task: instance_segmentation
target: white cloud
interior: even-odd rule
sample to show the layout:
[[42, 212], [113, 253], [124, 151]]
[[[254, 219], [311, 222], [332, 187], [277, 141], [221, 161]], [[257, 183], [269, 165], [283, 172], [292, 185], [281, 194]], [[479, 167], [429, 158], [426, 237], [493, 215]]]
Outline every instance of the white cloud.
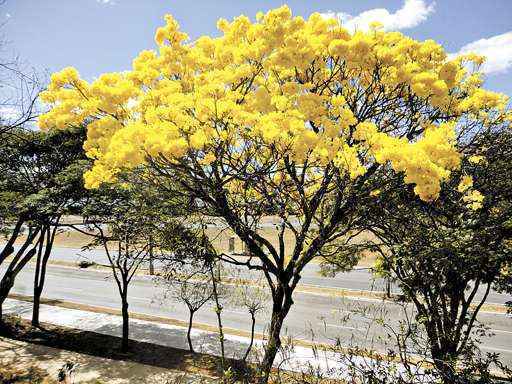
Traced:
[[108, 5], [113, 5], [115, 4], [115, 0], [96, 0], [96, 2], [104, 5], [110, 4]]
[[12, 15], [10, 13], [6, 13], [5, 16], [7, 18], [11, 18]]
[[506, 33], [488, 38], [484, 38], [470, 43], [462, 47], [457, 54], [451, 54], [450, 56], [452, 57], [458, 54], [471, 53], [475, 53], [486, 57], [486, 60], [481, 69], [485, 74], [500, 73], [507, 72], [512, 66], [512, 31]]
[[430, 14], [434, 12], [435, 3], [428, 4], [423, 0], [405, 0], [402, 7], [392, 14], [386, 8], [376, 8], [365, 11], [356, 16], [351, 15], [347, 13], [330, 11], [322, 15], [325, 17], [331, 17], [338, 18], [347, 29], [351, 31], [360, 30], [367, 30], [372, 22], [376, 21], [382, 23], [385, 30], [398, 30], [412, 28], [418, 25], [426, 20]]

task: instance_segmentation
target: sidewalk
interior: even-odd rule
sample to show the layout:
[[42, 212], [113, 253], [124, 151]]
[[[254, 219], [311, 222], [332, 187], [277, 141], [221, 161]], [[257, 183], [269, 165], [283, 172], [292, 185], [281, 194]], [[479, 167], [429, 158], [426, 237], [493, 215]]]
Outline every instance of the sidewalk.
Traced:
[[[56, 325], [113, 336], [120, 336], [122, 320], [120, 316], [107, 313], [100, 313], [43, 304], [40, 309], [40, 321]], [[186, 339], [187, 327], [136, 319], [131, 319], [130, 324], [130, 339], [138, 341], [187, 350], [188, 346]], [[341, 368], [335, 354], [328, 352], [321, 352], [312, 348], [295, 345], [285, 356], [281, 354], [276, 358], [275, 365], [283, 369], [299, 372], [311, 363], [325, 373], [335, 368]], [[220, 356], [220, 348], [217, 333], [198, 329], [193, 329], [191, 334], [194, 346], [197, 352]], [[230, 334], [225, 334], [225, 345], [228, 358], [240, 358], [244, 354], [249, 343], [249, 338]], [[30, 320], [32, 311], [32, 303], [13, 299], [7, 299], [4, 305], [5, 313], [18, 314], [21, 318]], [[260, 338], [254, 340], [255, 348], [261, 347], [263, 342]]]
[[36, 344], [0, 337], [0, 366], [8, 367], [13, 370], [17, 368], [24, 369], [28, 367], [41, 369], [47, 373], [50, 379], [57, 381], [58, 373], [61, 367], [69, 361], [78, 365], [72, 378], [76, 384], [126, 384], [130, 383], [159, 384], [165, 383], [198, 384], [215, 383], [213, 379], [158, 367], [134, 362], [113, 360], [85, 354], [78, 353]]

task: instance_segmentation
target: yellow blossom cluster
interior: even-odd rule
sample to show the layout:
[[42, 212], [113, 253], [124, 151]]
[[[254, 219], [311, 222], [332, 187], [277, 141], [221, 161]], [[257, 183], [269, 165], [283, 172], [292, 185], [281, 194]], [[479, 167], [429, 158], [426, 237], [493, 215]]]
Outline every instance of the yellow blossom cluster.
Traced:
[[[275, 167], [282, 165], [285, 160], [297, 167], [313, 167], [307, 181], [315, 191], [316, 174], [327, 167], [335, 166], [341, 175], [354, 179], [363, 175], [373, 163], [390, 164], [395, 171], [404, 173], [406, 182], [415, 184], [415, 191], [422, 199], [431, 200], [438, 194], [440, 184], [459, 163], [459, 156], [454, 146], [456, 123], [463, 117], [503, 110], [506, 100], [504, 96], [483, 90], [478, 79], [465, 69], [465, 61], [478, 62], [478, 58], [467, 57], [450, 60], [440, 45], [430, 40], [420, 42], [396, 32], [384, 32], [376, 25], [368, 32], [349, 33], [338, 21], [313, 14], [309, 18], [293, 17], [289, 8], [285, 6], [259, 14], [255, 22], [244, 16], [217, 22], [222, 35], [215, 38], [204, 36], [190, 43], [172, 16], [165, 16], [166, 25], [158, 29], [155, 36], [157, 51], [143, 51], [134, 59], [131, 71], [105, 74], [90, 84], [80, 79], [76, 70], [69, 68], [53, 75], [48, 90], [40, 97], [52, 108], [38, 120], [42, 129], [88, 123], [87, 154], [95, 160], [93, 169], [85, 175], [86, 186], [91, 188], [112, 180], [120, 170], [144, 164], [149, 157], [159, 157], [191, 167], [201, 167], [205, 173], [218, 164], [233, 173], [270, 169], [269, 176], [275, 184]], [[231, 187], [238, 191], [241, 185]]]
[[440, 190], [440, 185], [429, 181], [446, 179], [450, 174], [449, 170], [456, 168], [459, 164], [459, 155], [454, 147], [454, 124], [446, 123], [426, 128], [424, 135], [418, 141], [411, 143], [405, 138], [394, 137], [379, 131], [376, 125], [371, 122], [363, 122], [358, 124], [354, 134], [354, 138], [364, 143], [369, 149], [370, 154], [374, 156], [378, 163], [390, 162], [392, 166], [396, 171], [405, 173], [405, 182], [416, 184], [415, 189], [416, 194], [425, 200], [431, 200], [437, 196]]
[[481, 209], [483, 205], [484, 197], [480, 192], [476, 190], [472, 190], [472, 191], [468, 193], [463, 197], [463, 201], [467, 203], [467, 205], [470, 209], [475, 210]]
[[[477, 210], [482, 208], [483, 204], [484, 196], [477, 190], [473, 188], [474, 182], [472, 177], [468, 175], [464, 175], [461, 179], [457, 188], [457, 191], [463, 195], [462, 199], [466, 203], [467, 207], [473, 210]], [[469, 157], [471, 163], [471, 159], [476, 156]]]
[[464, 193], [465, 192], [469, 189], [473, 187], [473, 178], [470, 176], [466, 176], [463, 176], [459, 184], [457, 189], [460, 193]]

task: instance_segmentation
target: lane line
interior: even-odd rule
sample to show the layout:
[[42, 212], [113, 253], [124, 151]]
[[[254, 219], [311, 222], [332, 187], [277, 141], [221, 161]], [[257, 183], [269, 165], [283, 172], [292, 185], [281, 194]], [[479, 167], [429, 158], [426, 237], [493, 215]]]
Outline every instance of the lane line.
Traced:
[[147, 298], [135, 297], [129, 297], [129, 299], [131, 299], [143, 301], [152, 302], [152, 299]]
[[505, 349], [494, 347], [481, 346], [480, 348], [483, 349], [495, 351], [508, 353], [512, 353], [512, 350], [508, 349]]
[[361, 331], [360, 329], [355, 327], [345, 326], [335, 324], [331, 324], [327, 323], [325, 325], [329, 327], [332, 327], [344, 329], [355, 330], [360, 332]]
[[512, 334], [512, 331], [502, 330], [494, 329], [490, 329], [491, 332], [497, 333], [501, 333]]
[[227, 309], [223, 309], [223, 311], [232, 313], [244, 315], [248, 315], [250, 313], [248, 312], [236, 310]]

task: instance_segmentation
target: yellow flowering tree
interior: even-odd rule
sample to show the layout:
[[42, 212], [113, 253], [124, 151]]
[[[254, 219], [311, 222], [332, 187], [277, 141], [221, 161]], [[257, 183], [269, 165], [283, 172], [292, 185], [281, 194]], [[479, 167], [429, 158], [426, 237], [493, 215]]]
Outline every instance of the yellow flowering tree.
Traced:
[[[292, 16], [289, 8], [285, 6], [259, 15], [254, 23], [244, 16], [218, 22], [220, 37], [203, 36], [190, 43], [172, 16], [165, 16], [166, 25], [157, 30], [155, 39], [159, 49], [140, 52], [129, 72], [104, 74], [90, 84], [80, 78], [76, 70], [69, 68], [53, 75], [48, 90], [40, 96], [52, 108], [38, 119], [41, 129], [62, 128], [87, 122], [88, 126], [87, 153], [94, 161], [94, 167], [84, 175], [89, 189], [114, 180], [119, 172], [135, 168], [141, 169], [151, 182], [171, 179], [199, 202], [198, 206], [223, 219], [248, 247], [253, 257], [244, 262], [230, 260], [264, 272], [273, 297], [273, 309], [263, 368], [265, 381], [281, 341], [279, 336], [282, 324], [293, 302], [292, 295], [304, 268], [314, 258], [333, 251], [357, 225], [357, 209], [387, 177], [402, 177], [422, 200], [435, 200], [442, 183], [459, 164], [459, 155], [454, 146], [455, 138], [468, 130], [507, 120], [506, 96], [481, 89], [482, 79], [477, 70], [482, 58], [470, 55], [450, 60], [440, 45], [430, 40], [419, 42], [396, 32], [385, 32], [376, 25], [369, 31], [350, 33], [336, 20], [313, 14], [307, 19]], [[276, 217], [278, 246], [256, 232], [256, 224], [265, 214]], [[284, 240], [287, 231], [294, 235], [293, 249], [286, 254]]]

